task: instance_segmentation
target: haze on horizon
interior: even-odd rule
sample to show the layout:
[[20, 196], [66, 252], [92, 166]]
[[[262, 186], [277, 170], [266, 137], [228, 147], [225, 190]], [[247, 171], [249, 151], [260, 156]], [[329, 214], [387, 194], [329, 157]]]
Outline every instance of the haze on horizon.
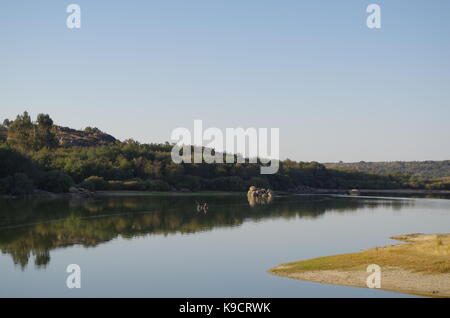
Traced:
[[[12, 118], [26, 110], [34, 117], [39, 113], [49, 113], [57, 124], [79, 129], [92, 125], [122, 140], [132, 138], [141, 142], [164, 142], [169, 140], [172, 130], [178, 127], [193, 128], [193, 120], [201, 119], [206, 127], [280, 128], [280, 159], [328, 162], [449, 160], [450, 156], [450, 34], [450, 1], [401, 0], [311, 1], [206, 0], [140, 1], [99, 1], [75, 0], [71, 2], [9, 0], [0, 4], [0, 120]], [[69, 31], [66, 26], [66, 6], [71, 3], [80, 4], [82, 12], [82, 29]], [[373, 2], [382, 7], [382, 30], [369, 30], [366, 25], [366, 7]]]

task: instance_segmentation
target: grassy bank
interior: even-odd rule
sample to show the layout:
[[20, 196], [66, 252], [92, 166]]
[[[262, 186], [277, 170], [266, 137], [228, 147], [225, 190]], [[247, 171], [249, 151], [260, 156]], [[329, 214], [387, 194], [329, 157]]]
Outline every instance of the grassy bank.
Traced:
[[450, 234], [435, 234], [431, 235], [421, 234], [395, 236], [393, 239], [408, 243], [368, 249], [358, 253], [330, 256], [283, 264], [268, 271], [273, 274], [293, 278], [330, 284], [337, 284], [361, 287], [366, 287], [366, 279], [369, 275], [366, 271], [368, 265], [377, 263], [382, 269], [382, 289], [399, 292], [428, 296], [450, 297]]

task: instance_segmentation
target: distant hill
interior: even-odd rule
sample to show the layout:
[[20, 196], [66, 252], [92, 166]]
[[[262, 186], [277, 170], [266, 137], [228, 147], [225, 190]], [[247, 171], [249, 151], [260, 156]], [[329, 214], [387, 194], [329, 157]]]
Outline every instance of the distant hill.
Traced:
[[91, 128], [89, 127], [83, 130], [77, 130], [66, 127], [55, 126], [55, 134], [57, 139], [60, 146], [67, 147], [74, 146], [85, 147], [89, 147], [107, 145], [115, 143], [118, 140], [112, 136], [101, 131], [97, 128]]
[[[83, 130], [78, 130], [67, 127], [65, 127], [54, 125], [52, 120], [50, 118], [50, 124], [48, 128], [55, 137], [57, 145], [61, 147], [92, 147], [110, 145], [115, 143], [119, 140], [108, 134], [103, 132], [97, 128], [88, 127]], [[6, 119], [4, 124], [0, 124], [0, 143], [8, 140], [11, 136], [8, 126], [14, 123]], [[30, 121], [28, 129], [35, 130], [30, 135], [36, 134], [36, 125], [34, 129]], [[27, 112], [25, 116], [29, 116]], [[27, 123], [25, 119], [25, 126]]]
[[346, 170], [354, 170], [367, 173], [372, 173], [384, 175], [395, 174], [401, 173], [400, 174], [413, 176], [415, 177], [428, 179], [435, 178], [450, 177], [450, 160], [444, 161], [420, 161], [406, 162], [402, 161], [390, 162], [368, 162], [346, 163], [327, 163], [323, 164], [329, 169]]

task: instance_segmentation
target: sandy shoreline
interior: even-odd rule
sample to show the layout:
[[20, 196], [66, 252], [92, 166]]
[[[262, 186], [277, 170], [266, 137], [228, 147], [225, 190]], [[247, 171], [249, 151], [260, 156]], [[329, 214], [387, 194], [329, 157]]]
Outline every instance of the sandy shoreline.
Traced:
[[380, 289], [387, 291], [430, 297], [450, 297], [450, 234], [437, 235], [413, 234], [393, 238], [410, 243], [366, 250], [359, 253], [332, 256], [280, 265], [267, 271], [272, 274], [284, 277], [318, 283], [367, 288], [367, 279], [370, 274], [366, 270], [368, 265], [380, 263], [381, 271], [381, 284]]
[[[387, 291], [429, 297], [450, 297], [450, 277], [443, 277], [443, 275], [433, 275], [409, 272], [398, 268], [393, 267], [388, 269], [383, 269], [381, 279], [382, 283], [380, 289]], [[281, 276], [300, 280], [325, 284], [348, 286], [354, 287], [367, 288], [366, 281], [369, 274], [365, 271], [349, 271], [328, 270], [324, 271], [312, 271], [285, 275], [275, 273], [270, 270], [270, 273]]]

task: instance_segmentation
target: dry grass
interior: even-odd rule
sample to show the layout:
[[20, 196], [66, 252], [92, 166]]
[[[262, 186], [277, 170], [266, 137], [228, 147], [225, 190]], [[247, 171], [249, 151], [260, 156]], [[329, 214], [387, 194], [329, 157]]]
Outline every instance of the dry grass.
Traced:
[[393, 239], [406, 242], [407, 244], [394, 245], [390, 246], [373, 248], [352, 254], [346, 254], [323, 257], [302, 261], [284, 264], [270, 270], [273, 274], [285, 275], [313, 271], [333, 270], [348, 271], [354, 271], [365, 270], [369, 264], [377, 264], [383, 267], [394, 267], [413, 272], [419, 272], [431, 274], [441, 274], [450, 273], [450, 234], [440, 234], [433, 235], [415, 234], [392, 237]]

